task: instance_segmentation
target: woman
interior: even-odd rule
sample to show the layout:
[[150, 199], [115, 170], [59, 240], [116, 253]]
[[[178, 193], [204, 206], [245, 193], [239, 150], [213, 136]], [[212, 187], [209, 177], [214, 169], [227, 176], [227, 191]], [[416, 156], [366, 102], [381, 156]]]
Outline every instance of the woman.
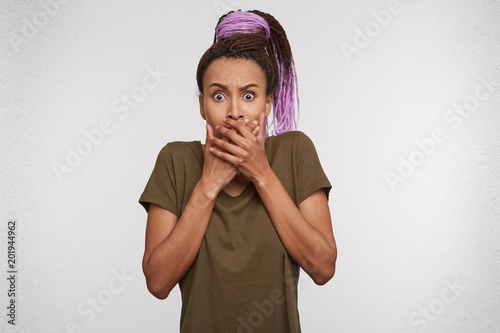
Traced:
[[[221, 17], [217, 26], [214, 43], [200, 60], [197, 76], [201, 117], [206, 121], [206, 146], [197, 141], [169, 143], [160, 151], [153, 172], [139, 201], [148, 213], [143, 268], [149, 292], [163, 300], [178, 282], [182, 293], [180, 332], [301, 332], [297, 306], [297, 284], [300, 266], [319, 285], [326, 283], [334, 274], [337, 253], [328, 205], [328, 196], [331, 186], [323, 171], [311, 140], [302, 132], [294, 131], [294, 100], [296, 77], [289, 44], [283, 29], [273, 16], [257, 11], [243, 12], [237, 11]], [[272, 124], [277, 135], [268, 136], [267, 117], [273, 107]]]

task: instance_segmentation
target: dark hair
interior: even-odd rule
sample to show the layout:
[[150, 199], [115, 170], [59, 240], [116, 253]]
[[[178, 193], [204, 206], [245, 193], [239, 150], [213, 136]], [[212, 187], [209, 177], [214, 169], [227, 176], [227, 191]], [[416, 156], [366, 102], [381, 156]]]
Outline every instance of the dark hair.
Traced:
[[[199, 92], [203, 95], [203, 78], [207, 68], [214, 60], [221, 57], [254, 60], [262, 69], [266, 77], [266, 94], [274, 94], [273, 104], [274, 122], [277, 132], [285, 132], [295, 126], [293, 97], [296, 92], [296, 77], [291, 49], [285, 31], [278, 21], [272, 15], [256, 10], [248, 11], [259, 16], [266, 21], [270, 29], [254, 29], [249, 32], [242, 32], [238, 27], [239, 21], [224, 20], [232, 13], [240, 14], [240, 10], [236, 12], [232, 11], [222, 16], [217, 23], [213, 45], [204, 53], [199, 62], [196, 75]], [[221, 27], [221, 23], [235, 27], [235, 31], [228, 36], [217, 35]]]

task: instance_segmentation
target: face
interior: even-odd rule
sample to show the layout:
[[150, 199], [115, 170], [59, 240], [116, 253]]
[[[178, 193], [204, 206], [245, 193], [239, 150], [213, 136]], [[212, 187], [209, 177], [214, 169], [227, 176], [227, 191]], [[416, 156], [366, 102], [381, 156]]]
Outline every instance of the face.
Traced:
[[[257, 119], [260, 113], [264, 112], [266, 117], [269, 115], [272, 104], [272, 94], [266, 95], [266, 78], [262, 69], [255, 61], [246, 59], [235, 59], [222, 57], [215, 60], [210, 64], [205, 73], [203, 79], [203, 95], [199, 97], [201, 116], [215, 129], [215, 125], [222, 125], [223, 118], [228, 117], [236, 120], [247, 118], [251, 121]], [[214, 130], [214, 136], [221, 138], [221, 134]]]

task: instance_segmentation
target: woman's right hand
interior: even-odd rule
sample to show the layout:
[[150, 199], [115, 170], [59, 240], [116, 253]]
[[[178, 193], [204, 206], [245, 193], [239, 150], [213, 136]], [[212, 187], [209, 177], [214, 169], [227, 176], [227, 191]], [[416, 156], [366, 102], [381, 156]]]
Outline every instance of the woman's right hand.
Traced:
[[[237, 174], [238, 170], [234, 165], [223, 160], [211, 153], [210, 149], [219, 149], [218, 147], [214, 147], [212, 140], [214, 136], [212, 125], [206, 124], [206, 144], [204, 154], [204, 162], [202, 176], [200, 180], [204, 182], [206, 188], [210, 196], [216, 197], [221, 190], [228, 184], [230, 183]], [[250, 130], [257, 136], [261, 129], [253, 122], [249, 122], [247, 125]], [[225, 136], [222, 140], [229, 141]]]

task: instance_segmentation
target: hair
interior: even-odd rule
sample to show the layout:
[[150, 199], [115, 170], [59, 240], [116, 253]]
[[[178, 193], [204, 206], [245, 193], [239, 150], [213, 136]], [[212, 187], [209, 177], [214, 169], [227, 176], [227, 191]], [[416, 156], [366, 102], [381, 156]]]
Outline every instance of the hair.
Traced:
[[199, 62], [196, 76], [199, 91], [203, 96], [203, 77], [209, 65], [219, 57], [254, 60], [262, 69], [266, 77], [266, 95], [273, 94], [273, 119], [269, 126], [266, 118], [265, 135], [267, 137], [272, 126], [272, 134], [279, 134], [296, 129], [297, 123], [295, 116], [295, 98], [297, 102], [297, 116], [299, 102], [297, 85], [297, 76], [289, 42], [282, 26], [272, 15], [255, 10], [244, 12], [239, 10], [230, 12], [221, 17], [216, 25], [213, 45], [204, 53]]

